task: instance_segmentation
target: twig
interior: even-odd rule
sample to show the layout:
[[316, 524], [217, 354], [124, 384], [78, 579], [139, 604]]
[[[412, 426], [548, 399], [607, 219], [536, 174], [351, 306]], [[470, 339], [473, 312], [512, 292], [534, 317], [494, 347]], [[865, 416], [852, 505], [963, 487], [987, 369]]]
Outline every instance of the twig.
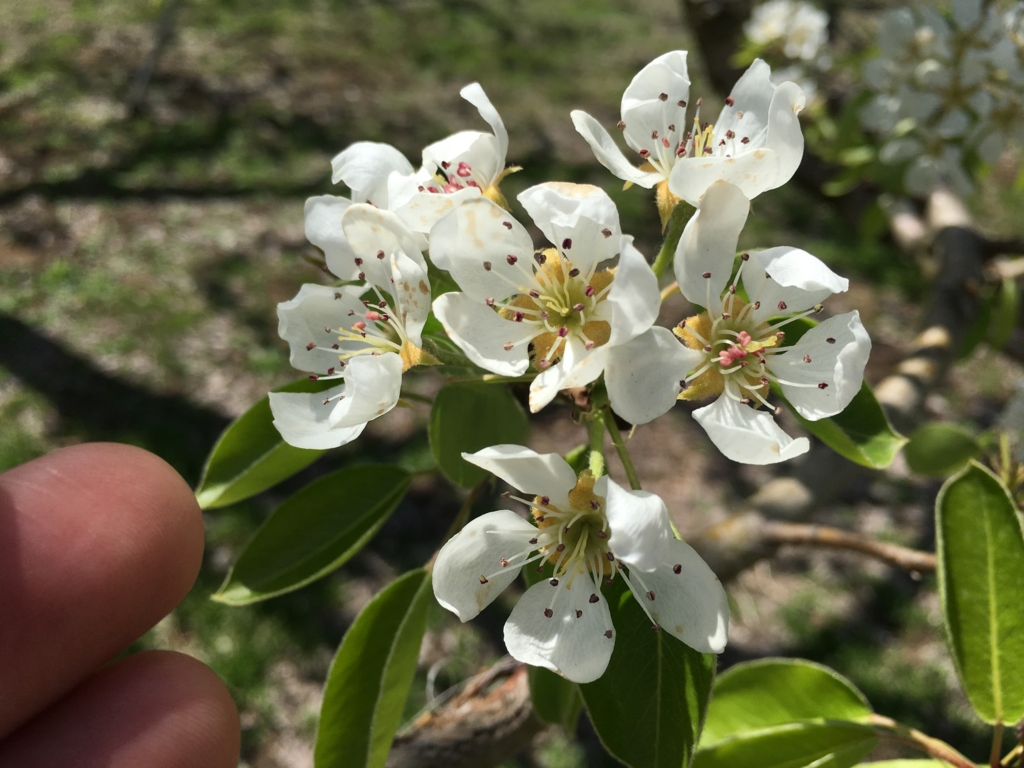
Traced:
[[1004, 725], [1002, 721], [998, 720], [995, 725], [989, 761], [990, 768], [1001, 768], [1000, 752], [1001, 753]]
[[929, 736], [917, 730], [904, 725], [884, 716], [872, 714], [869, 719], [870, 723], [882, 729], [882, 734], [889, 737], [914, 747], [935, 758], [946, 762], [958, 768], [978, 768], [975, 764], [951, 746], [942, 741]]
[[932, 553], [920, 551], [897, 545], [878, 541], [863, 535], [826, 526], [772, 522], [766, 521], [763, 537], [766, 542], [778, 545], [807, 545], [856, 551], [871, 556], [912, 572], [934, 571], [936, 567], [936, 556]]

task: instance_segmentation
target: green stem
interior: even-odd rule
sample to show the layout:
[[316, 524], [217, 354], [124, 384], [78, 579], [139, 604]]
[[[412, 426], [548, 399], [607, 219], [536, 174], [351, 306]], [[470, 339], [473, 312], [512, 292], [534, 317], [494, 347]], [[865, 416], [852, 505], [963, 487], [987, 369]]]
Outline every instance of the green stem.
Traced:
[[1001, 762], [1000, 758], [1002, 747], [1002, 740], [1004, 728], [1002, 721], [997, 721], [995, 725], [989, 763], [991, 768], [1001, 768]]
[[413, 392], [404, 392], [400, 397], [404, 400], [408, 400], [422, 403], [431, 404], [433, 403], [433, 398]]
[[603, 411], [596, 411], [588, 423], [589, 441], [589, 465], [591, 472], [596, 478], [606, 474], [607, 469], [603, 451], [604, 447], [605, 420]]
[[[490, 475], [471, 490], [451, 524], [442, 541], [442, 546], [457, 533], [460, 531], [467, 521], [473, 505], [490, 481]], [[432, 570], [440, 549], [433, 554], [433, 555], [424, 568], [428, 573]]]
[[604, 423], [615, 447], [628, 479], [632, 490], [641, 490], [641, 484], [630, 456], [623, 440], [621, 433], [609, 408], [604, 408]]
[[652, 266], [652, 271], [659, 278], [672, 262], [680, 238], [693, 209], [689, 204], [681, 201], [675, 206], [670, 217], [664, 242]]
[[934, 758], [944, 761], [957, 768], [978, 768], [975, 764], [951, 746], [940, 740], [936, 739], [882, 715], [873, 714], [867, 719], [871, 724], [879, 728], [883, 734], [916, 748]]

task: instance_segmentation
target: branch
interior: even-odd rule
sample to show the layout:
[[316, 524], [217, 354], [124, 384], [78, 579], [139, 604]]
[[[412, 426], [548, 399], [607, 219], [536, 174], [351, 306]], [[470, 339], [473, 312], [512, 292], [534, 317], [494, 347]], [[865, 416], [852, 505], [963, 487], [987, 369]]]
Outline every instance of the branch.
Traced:
[[507, 658], [490, 669], [470, 679], [458, 693], [450, 698], [439, 697], [437, 707], [416, 718], [410, 728], [396, 737], [385, 768], [484, 768], [501, 764], [522, 750], [544, 726], [532, 713], [526, 666]]
[[932, 553], [912, 549], [898, 545], [878, 541], [864, 535], [825, 526], [771, 522], [765, 520], [763, 535], [765, 542], [776, 545], [807, 545], [855, 551], [871, 556], [911, 572], [934, 571], [936, 567], [936, 556]]

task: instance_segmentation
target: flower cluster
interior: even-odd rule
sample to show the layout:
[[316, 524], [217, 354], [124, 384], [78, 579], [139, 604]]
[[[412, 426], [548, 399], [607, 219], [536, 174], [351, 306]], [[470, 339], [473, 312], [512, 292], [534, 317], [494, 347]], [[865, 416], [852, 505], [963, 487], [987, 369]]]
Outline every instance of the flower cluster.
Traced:
[[[347, 184], [352, 197], [314, 196], [306, 204], [306, 236], [325, 253], [328, 268], [341, 282], [338, 286], [305, 285], [293, 300], [279, 304], [280, 334], [290, 344], [292, 364], [316, 378], [341, 382], [325, 391], [271, 393], [270, 406], [278, 429], [288, 444], [321, 450], [345, 444], [399, 402], [404, 372], [457, 355], [457, 366], [529, 382], [529, 410], [539, 412], [564, 391], [587, 388], [623, 420], [642, 425], [666, 413], [679, 400], [715, 400], [692, 414], [730, 460], [760, 464], [782, 461], [808, 450], [808, 440], [789, 436], [774, 423], [773, 387], [807, 420], [839, 414], [859, 390], [871, 344], [856, 312], [835, 316], [814, 327], [788, 324], [820, 311], [827, 296], [847, 289], [847, 282], [806, 251], [782, 246], [735, 255], [753, 197], [788, 182], [802, 159], [803, 137], [798, 117], [806, 99], [794, 82], [772, 83], [769, 66], [757, 59], [739, 81], [713, 124], [702, 119], [700, 98], [691, 107], [685, 51], [660, 56], [639, 72], [624, 92], [619, 130], [639, 163], [634, 165], [595, 118], [576, 110], [571, 120], [601, 163], [625, 181], [655, 189], [664, 222], [683, 200], [697, 208], [672, 252], [678, 288], [697, 311], [671, 328], [657, 325], [663, 297], [655, 271], [621, 227], [616, 207], [605, 191], [590, 185], [550, 182], [529, 187], [515, 198], [547, 242], [538, 247], [498, 187], [506, 173], [508, 138], [500, 117], [477, 83], [462, 89], [492, 132], [462, 131], [424, 148], [418, 171], [392, 146], [367, 142], [355, 143], [333, 159], [334, 180]], [[725, 645], [728, 610], [722, 587], [694, 550], [674, 537], [663, 501], [649, 493], [625, 490], [601, 473], [602, 461], [577, 476], [563, 459], [501, 444], [463, 457], [518, 488], [531, 520], [504, 509], [475, 519], [441, 549], [433, 569], [438, 600], [465, 621], [479, 613], [527, 564], [552, 565], [553, 576], [527, 590], [506, 624], [506, 645], [516, 659], [550, 668], [579, 683], [594, 680], [607, 666], [616, 632], [599, 587], [621, 575], [654, 625], [702, 652], [719, 652]], [[433, 297], [427, 266], [446, 272], [457, 288]], [[426, 344], [423, 333], [432, 311], [450, 346]], [[797, 328], [805, 333], [793, 344], [785, 338]]]
[[764, 47], [779, 42], [786, 57], [810, 62], [816, 58], [821, 47], [827, 40], [828, 14], [808, 3], [797, 0], [769, 0], [754, 8], [749, 19], [744, 26], [744, 34], [754, 43]]
[[879, 55], [864, 66], [864, 82], [875, 95], [859, 114], [864, 127], [886, 138], [878, 157], [884, 164], [908, 164], [903, 182], [909, 193], [923, 196], [939, 185], [947, 185], [964, 194], [974, 189], [968, 169], [975, 158], [989, 163], [997, 159], [1009, 138], [1021, 143], [1024, 112], [1024, 48], [1019, 32], [1019, 11], [1013, 9], [1004, 16], [979, 0], [954, 0], [950, 19], [929, 8], [892, 10], [883, 17], [878, 32]]

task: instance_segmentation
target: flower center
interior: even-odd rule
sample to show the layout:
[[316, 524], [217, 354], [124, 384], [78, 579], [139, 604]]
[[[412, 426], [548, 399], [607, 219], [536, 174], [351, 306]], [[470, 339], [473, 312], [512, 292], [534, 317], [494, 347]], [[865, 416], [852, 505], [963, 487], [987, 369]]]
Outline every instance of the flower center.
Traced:
[[[589, 350], [607, 343], [611, 332], [610, 324], [604, 319], [601, 306], [611, 288], [614, 277], [613, 268], [585, 274], [553, 247], [534, 254], [535, 265], [531, 271], [521, 268], [529, 284], [517, 286], [519, 293], [500, 306], [488, 299], [488, 305], [498, 306], [501, 316], [511, 321], [535, 324], [538, 333], [529, 339], [532, 363], [537, 370], [544, 370], [559, 361], [569, 340], [578, 339]], [[510, 254], [507, 258], [511, 265], [518, 265], [518, 258]], [[567, 238], [562, 248], [572, 247]], [[508, 342], [504, 348], [511, 349], [515, 344]]]
[[540, 529], [557, 538], [557, 543], [544, 547], [547, 559], [555, 565], [555, 577], [587, 571], [596, 573], [615, 567], [607, 545], [608, 525], [604, 510], [604, 499], [592, 493], [596, 479], [588, 469], [579, 476], [576, 486], [568, 495], [570, 509], [563, 511], [552, 505], [542, 497], [535, 497], [532, 513]]
[[[685, 387], [678, 398], [688, 400], [697, 400], [725, 394], [743, 403], [778, 411], [776, 407], [769, 404], [767, 397], [772, 382], [797, 386], [815, 386], [824, 389], [828, 383], [807, 384], [784, 381], [771, 372], [771, 357], [778, 353], [785, 334], [781, 329], [786, 324], [823, 310], [822, 304], [775, 323], [753, 321], [753, 313], [762, 307], [757, 296], [749, 303], [736, 296], [736, 284], [750, 254], [741, 255], [741, 265], [732, 282], [721, 298], [721, 311], [714, 314], [707, 312], [685, 319], [672, 330], [689, 348], [704, 352], [704, 361], [680, 383]], [[777, 307], [780, 313], [785, 312], [788, 306], [781, 300]], [[810, 355], [806, 355], [802, 362], [811, 363]], [[704, 279], [711, 279], [709, 272], [704, 274]]]
[[686, 319], [674, 329], [674, 333], [689, 347], [704, 353], [706, 359], [687, 380], [688, 385], [679, 396], [683, 399], [694, 400], [720, 395], [729, 388], [745, 400], [753, 399], [763, 403], [770, 381], [766, 377], [766, 359], [785, 335], [773, 329], [766, 323], [756, 324], [750, 321], [749, 316], [756, 304], [747, 304], [731, 293], [723, 305], [727, 308], [715, 319], [708, 312]]

